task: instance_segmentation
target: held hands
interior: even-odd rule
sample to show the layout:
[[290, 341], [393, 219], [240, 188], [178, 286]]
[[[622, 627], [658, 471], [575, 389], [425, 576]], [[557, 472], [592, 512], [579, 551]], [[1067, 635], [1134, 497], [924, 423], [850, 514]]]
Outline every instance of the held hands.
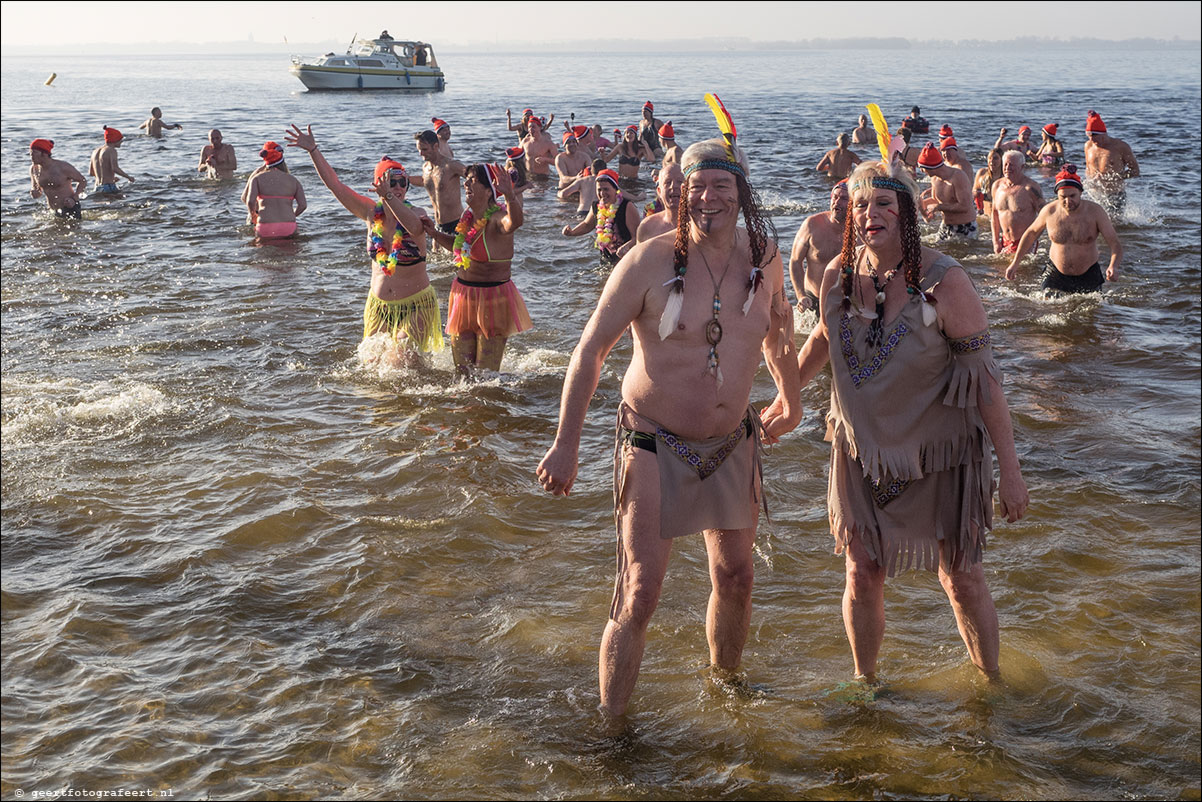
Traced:
[[574, 484], [578, 469], [577, 453], [554, 443], [540, 463], [536, 471], [536, 475], [540, 484], [544, 490], [554, 495], [569, 495]]
[[796, 428], [802, 418], [802, 410], [800, 406], [795, 409], [789, 409], [786, 405], [784, 398], [779, 394], [770, 405], [761, 410], [760, 417], [764, 435], [764, 442], [770, 445], [779, 442], [780, 437]]
[[285, 135], [285, 139], [288, 146], [293, 147], [298, 147], [311, 154], [317, 148], [311, 125], [308, 125], [306, 131], [301, 131], [294, 123], [290, 130], [286, 130]]

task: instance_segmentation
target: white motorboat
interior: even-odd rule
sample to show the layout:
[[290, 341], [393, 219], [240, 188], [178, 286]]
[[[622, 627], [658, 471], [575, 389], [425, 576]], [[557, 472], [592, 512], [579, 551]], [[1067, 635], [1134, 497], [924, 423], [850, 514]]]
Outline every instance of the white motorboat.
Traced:
[[444, 91], [445, 85], [444, 75], [438, 65], [431, 44], [393, 39], [385, 30], [378, 39], [359, 39], [341, 56], [330, 52], [311, 63], [293, 55], [290, 70], [309, 90], [383, 89], [422, 92]]

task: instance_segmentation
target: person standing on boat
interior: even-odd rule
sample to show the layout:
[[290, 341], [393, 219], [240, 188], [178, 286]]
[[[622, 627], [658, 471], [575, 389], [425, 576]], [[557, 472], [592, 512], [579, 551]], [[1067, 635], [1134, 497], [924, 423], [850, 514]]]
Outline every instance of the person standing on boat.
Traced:
[[463, 212], [463, 205], [460, 194], [459, 180], [466, 172], [463, 164], [443, 155], [438, 137], [431, 129], [414, 134], [417, 149], [423, 160], [421, 176], [409, 176], [411, 185], [425, 187], [433, 207], [435, 223], [443, 233], [452, 234]]
[[456, 369], [463, 375], [471, 375], [478, 369], [499, 371], [507, 341], [513, 335], [533, 327], [525, 303], [512, 280], [512, 264], [514, 253], [514, 235], [524, 220], [520, 194], [515, 191], [508, 173], [496, 164], [474, 164], [465, 169], [464, 184], [466, 207], [452, 236], [429, 223], [426, 231], [439, 245], [452, 251], [458, 270], [450, 290], [446, 328]]
[[151, 116], [143, 123], [139, 127], [139, 129], [145, 129], [148, 136], [155, 138], [161, 138], [164, 129], [182, 130], [183, 126], [179, 124], [167, 124], [162, 121], [162, 110], [158, 107], [154, 107], [151, 111]]
[[290, 174], [285, 161], [283, 148], [275, 141], [267, 141], [260, 152], [265, 167], [254, 173], [248, 181], [243, 197], [249, 213], [253, 220], [256, 234], [261, 239], [278, 239], [290, 237], [297, 231], [296, 217], [303, 213], [307, 205], [303, 189], [299, 181]]
[[65, 161], [53, 159], [50, 155], [55, 144], [51, 140], [41, 138], [33, 140], [30, 146], [31, 165], [30, 170], [31, 187], [30, 194], [32, 198], [45, 197], [49, 207], [58, 218], [81, 219], [81, 205], [79, 195], [87, 187], [87, 180], [78, 170]]
[[[857, 679], [874, 684], [885, 627], [884, 588], [888, 576], [912, 566], [938, 573], [972, 663], [991, 679], [999, 676], [999, 623], [982, 567], [987, 535], [993, 524], [993, 451], [1000, 467], [999, 513], [1010, 523], [1022, 518], [1030, 502], [1014, 445], [1012, 424], [991, 342], [986, 311], [966, 271], [954, 259], [922, 245], [917, 214], [918, 185], [902, 166], [871, 162], [859, 166], [850, 177], [851, 205], [841, 254], [826, 268], [820, 289], [820, 318], [798, 357], [798, 376], [803, 387], [829, 362], [832, 387], [827, 439], [832, 443], [827, 508], [836, 553], [845, 555], [845, 587], [842, 610]], [[786, 403], [775, 400], [761, 415], [767, 427]]]
[[104, 145], [94, 150], [90, 158], [89, 173], [96, 180], [95, 193], [106, 194], [114, 194], [119, 193], [115, 177], [120, 176], [134, 184], [134, 178], [119, 168], [117, 151], [123, 141], [123, 134], [118, 130], [108, 126], [104, 126]]
[[217, 129], [212, 129], [209, 133], [209, 144], [203, 148], [197, 170], [206, 172], [208, 178], [225, 180], [233, 178], [237, 163], [235, 152], [232, 146], [223, 142], [222, 133]]
[[321, 180], [347, 210], [367, 224], [366, 246], [371, 263], [371, 283], [363, 315], [363, 339], [381, 332], [388, 334], [399, 346], [423, 352], [434, 352], [443, 350], [442, 324], [437, 297], [429, 281], [426, 264], [427, 248], [426, 225], [431, 223], [423, 210], [408, 203], [409, 177], [401, 164], [385, 155], [375, 166], [372, 185], [378, 197], [374, 199], [359, 194], [343, 183], [319, 149], [310, 125], [304, 132], [294, 125], [284, 136], [290, 147], [298, 147], [308, 152]]
[[544, 122], [541, 118], [531, 117], [528, 123], [528, 133], [523, 139], [521, 145], [525, 152], [527, 173], [531, 176], [549, 176], [551, 167], [555, 164], [559, 151], [552, 138], [544, 129]]

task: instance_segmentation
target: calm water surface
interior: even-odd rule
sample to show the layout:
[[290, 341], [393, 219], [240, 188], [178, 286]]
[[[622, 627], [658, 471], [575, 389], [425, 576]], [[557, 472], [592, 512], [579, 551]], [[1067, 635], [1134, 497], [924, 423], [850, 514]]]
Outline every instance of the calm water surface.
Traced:
[[[1200, 798], [1200, 235], [1198, 52], [1029, 53], [1033, 69], [1001, 89], [988, 83], [994, 52], [895, 53], [896, 70], [869, 69], [863, 52], [824, 53], [534, 57], [444, 55], [448, 91], [432, 96], [303, 93], [281, 57], [4, 58], [2, 66], [3, 654], [2, 797], [59, 789], [160, 789], [187, 798]], [[587, 242], [558, 236], [573, 214], [543, 185], [530, 192], [514, 268], [537, 328], [512, 340], [501, 373], [462, 383], [444, 353], [425, 366], [396, 370], [365, 367], [357, 352], [368, 275], [361, 224], [336, 204], [300, 153], [288, 155], [311, 201], [292, 247], [255, 247], [238, 200], [241, 183], [205, 183], [193, 169], [209, 127], [221, 127], [248, 174], [262, 141], [311, 122], [330, 161], [361, 192], [382, 153], [418, 167], [411, 135], [435, 115], [451, 121], [460, 159], [496, 158], [511, 141], [503, 129], [506, 106], [612, 126], [634, 121], [647, 98], [687, 143], [714, 134], [702, 92], [717, 91], [733, 113], [786, 250], [802, 218], [825, 207], [829, 183], [810, 168], [872, 100], [895, 122], [916, 102], [935, 126], [950, 121], [966, 154], [979, 166], [999, 127], [1061, 122], [1068, 151], [1080, 160], [1085, 112], [1094, 107], [1139, 156], [1143, 172], [1116, 227], [1127, 248], [1126, 274], [1099, 298], [1043, 299], [1033, 262], [1016, 285], [1000, 281], [984, 228], [977, 245], [950, 250], [972, 273], [990, 314], [1033, 505], [1026, 520], [995, 529], [985, 565], [1001, 618], [1005, 689], [984, 687], [967, 661], [936, 577], [912, 571], [887, 584], [888, 631], [880, 663], [888, 693], [868, 702], [838, 688], [852, 669], [839, 611], [843, 570], [826, 527], [825, 377], [805, 389], [806, 420], [766, 461], [774, 524], [761, 533], [745, 692], [710, 683], [704, 634], [705, 558], [699, 538], [680, 540], [650, 637], [627, 738], [607, 739], [596, 718], [596, 652], [611, 590], [613, 553], [609, 437], [629, 340], [609, 358], [585, 432], [581, 476], [569, 501], [542, 495], [531, 474], [553, 435], [564, 369], [605, 279]], [[27, 196], [28, 141], [49, 135], [57, 156], [84, 168], [104, 123], [127, 132], [120, 163], [139, 180], [122, 200], [88, 200], [82, 224], [63, 226]], [[132, 135], [152, 104], [186, 127], [158, 142]], [[429, 267], [443, 304], [454, 271], [445, 256]], [[752, 399], [765, 404], [774, 392], [763, 370]]]

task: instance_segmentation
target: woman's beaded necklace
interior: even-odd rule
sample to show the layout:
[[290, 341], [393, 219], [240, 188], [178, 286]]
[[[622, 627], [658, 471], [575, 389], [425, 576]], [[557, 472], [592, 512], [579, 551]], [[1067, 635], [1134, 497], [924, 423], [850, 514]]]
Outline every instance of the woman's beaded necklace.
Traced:
[[[397, 266], [404, 241], [403, 230], [399, 220], [396, 224], [396, 228], [392, 238], [390, 249], [386, 248], [384, 222], [386, 218], [383, 201], [377, 201], [375, 206], [368, 250], [369, 255], [386, 276], [391, 276]], [[413, 207], [408, 201], [404, 201], [405, 207]]]

